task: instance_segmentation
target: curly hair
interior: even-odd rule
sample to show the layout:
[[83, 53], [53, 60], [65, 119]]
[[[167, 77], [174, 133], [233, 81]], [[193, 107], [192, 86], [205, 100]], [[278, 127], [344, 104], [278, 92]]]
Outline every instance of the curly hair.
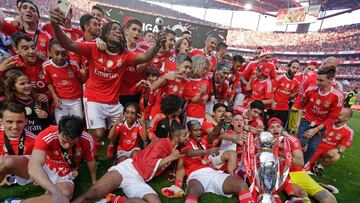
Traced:
[[166, 115], [172, 114], [173, 113], [179, 110], [180, 107], [181, 109], [181, 98], [179, 96], [172, 94], [170, 94], [166, 96], [161, 100], [160, 107], [161, 111]]

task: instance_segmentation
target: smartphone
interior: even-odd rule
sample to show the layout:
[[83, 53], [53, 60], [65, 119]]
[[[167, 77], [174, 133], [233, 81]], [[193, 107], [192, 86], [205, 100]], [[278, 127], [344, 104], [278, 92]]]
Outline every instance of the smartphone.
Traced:
[[60, 0], [62, 1], [58, 4], [58, 8], [64, 13], [65, 17], [66, 18], [68, 14], [71, 7], [71, 2], [68, 0]]
[[7, 17], [3, 10], [1, 8], [0, 10], [0, 18], [5, 19]]

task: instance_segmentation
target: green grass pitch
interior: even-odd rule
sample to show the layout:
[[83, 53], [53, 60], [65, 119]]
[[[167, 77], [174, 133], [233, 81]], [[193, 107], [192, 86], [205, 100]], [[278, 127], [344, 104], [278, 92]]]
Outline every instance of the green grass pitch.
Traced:
[[[340, 193], [335, 195], [338, 202], [359, 202], [355, 192], [359, 190], [360, 186], [360, 139], [356, 137], [360, 135], [360, 113], [356, 112], [353, 117], [349, 122], [349, 124], [355, 132], [354, 142], [351, 148], [345, 152], [340, 161], [336, 164], [327, 168], [324, 172], [325, 177], [321, 179], [315, 179], [321, 182], [334, 185], [340, 190]], [[37, 196], [43, 194], [44, 190], [30, 184], [25, 186], [13, 186], [0, 188], [0, 200], [7, 198], [27, 198]], [[80, 169], [81, 172], [75, 183], [76, 184], [74, 196], [75, 197], [87, 190], [91, 185], [91, 180], [90, 180], [86, 164], [83, 164]], [[162, 202], [184, 202], [184, 198], [176, 199], [165, 199], [160, 193], [161, 188], [172, 184], [161, 176], [151, 180], [150, 185], [159, 193]], [[234, 197], [230, 199], [210, 194], [206, 194], [201, 197], [200, 202], [206, 203], [210, 202], [214, 203], [237, 202]], [[105, 158], [104, 149], [100, 155], [100, 159], [98, 167], [98, 177], [104, 174], [107, 169], [111, 166], [111, 163]], [[116, 190], [115, 194], [121, 194], [121, 190]]]

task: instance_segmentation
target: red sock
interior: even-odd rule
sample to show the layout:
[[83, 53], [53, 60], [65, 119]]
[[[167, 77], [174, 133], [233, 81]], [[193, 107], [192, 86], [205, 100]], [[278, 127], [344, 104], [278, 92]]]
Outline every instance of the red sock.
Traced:
[[180, 187], [178, 188], [182, 188], [183, 182], [182, 180], [178, 179], [176, 179], [175, 182], [175, 186]]
[[245, 190], [238, 193], [238, 195], [239, 201], [242, 203], [255, 203], [255, 201], [251, 194], [250, 190]]
[[101, 149], [102, 145], [102, 141], [98, 141], [94, 139], [94, 152], [95, 156], [97, 156]]
[[198, 197], [196, 196], [187, 195], [185, 199], [185, 203], [197, 203], [198, 201]]
[[110, 197], [110, 202], [113, 203], [125, 203], [126, 201], [126, 197], [122, 196], [114, 196]]

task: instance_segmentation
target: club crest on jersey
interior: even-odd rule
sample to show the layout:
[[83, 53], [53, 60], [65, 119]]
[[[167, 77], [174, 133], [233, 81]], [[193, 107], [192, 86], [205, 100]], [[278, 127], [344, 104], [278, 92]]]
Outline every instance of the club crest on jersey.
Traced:
[[111, 60], [107, 60], [106, 65], [109, 69], [110, 68], [114, 65], [114, 62]]
[[319, 99], [317, 99], [316, 102], [317, 105], [320, 105], [321, 104], [321, 100]]
[[334, 134], [334, 132], [330, 132], [329, 135], [331, 138]]
[[339, 136], [336, 136], [336, 140], [340, 140], [341, 139], [341, 135], [337, 135]]
[[73, 71], [69, 71], [68, 74], [69, 78], [73, 78], [74, 76], [74, 72]]
[[328, 108], [331, 104], [328, 102], [324, 102], [324, 107]]
[[176, 84], [174, 87], [173, 85], [173, 92], [177, 92], [179, 88], [178, 87]]
[[116, 63], [118, 65], [116, 66], [120, 68], [123, 62], [122, 59], [118, 59]]
[[290, 84], [286, 84], [286, 88], [289, 88], [290, 86]]
[[259, 89], [259, 91], [262, 91], [263, 90], [263, 86], [260, 86]]
[[155, 63], [156, 63], [160, 60], [158, 58], [154, 58], [153, 61]]
[[137, 137], [137, 132], [132, 132], [132, 138], [136, 139]]

